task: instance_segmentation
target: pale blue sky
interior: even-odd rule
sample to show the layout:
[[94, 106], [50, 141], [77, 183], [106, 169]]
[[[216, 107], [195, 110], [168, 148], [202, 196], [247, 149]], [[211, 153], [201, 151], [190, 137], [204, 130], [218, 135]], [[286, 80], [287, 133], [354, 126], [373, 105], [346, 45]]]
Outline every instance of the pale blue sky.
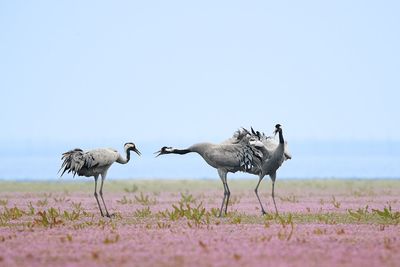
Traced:
[[219, 142], [229, 137], [236, 128], [251, 125], [270, 134], [276, 122], [282, 123], [287, 141], [300, 142], [310, 140], [356, 140], [400, 141], [399, 115], [400, 63], [400, 1], [358, 1], [0, 1], [0, 119], [1, 123], [0, 140], [8, 146], [46, 142], [82, 146], [116, 144], [133, 141], [137, 143], [178, 145], [206, 141]]

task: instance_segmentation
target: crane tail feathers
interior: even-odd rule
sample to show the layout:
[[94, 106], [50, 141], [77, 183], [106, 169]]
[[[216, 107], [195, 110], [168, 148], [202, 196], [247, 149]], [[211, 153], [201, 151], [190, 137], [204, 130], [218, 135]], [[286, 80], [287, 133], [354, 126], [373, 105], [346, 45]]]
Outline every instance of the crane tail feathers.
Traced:
[[[60, 169], [58, 172], [58, 174], [61, 170], [62, 172], [60, 176], [61, 178], [65, 172], [70, 173], [72, 172], [74, 177], [78, 172], [78, 176], [79, 175], [79, 171], [86, 165], [87, 159], [88, 158], [85, 154], [82, 149], [77, 148], [66, 152], [62, 154], [61, 160], [63, 161]], [[92, 165], [92, 158], [88, 163], [88, 165]]]

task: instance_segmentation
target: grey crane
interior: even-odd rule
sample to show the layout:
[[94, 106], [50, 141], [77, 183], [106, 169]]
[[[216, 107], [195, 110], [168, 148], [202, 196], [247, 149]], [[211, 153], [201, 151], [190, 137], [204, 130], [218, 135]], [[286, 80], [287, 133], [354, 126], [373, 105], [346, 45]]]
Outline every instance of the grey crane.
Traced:
[[243, 171], [250, 170], [252, 167], [261, 163], [261, 153], [251, 146], [248, 139], [242, 138], [235, 143], [225, 144], [199, 143], [195, 144], [185, 149], [180, 149], [164, 146], [154, 154], [158, 153], [156, 157], [166, 154], [179, 154], [181, 155], [194, 152], [198, 154], [211, 166], [217, 169], [219, 175], [224, 187], [224, 195], [219, 214], [221, 217], [225, 202], [225, 213], [226, 215], [230, 196], [230, 192], [227, 181], [227, 173], [229, 172], [234, 173], [238, 171]]
[[130, 151], [134, 151], [140, 156], [141, 154], [133, 142], [124, 143], [124, 149], [126, 154], [126, 158], [122, 157], [118, 152], [118, 151], [111, 148], [102, 148], [86, 151], [78, 148], [66, 152], [62, 154], [62, 158], [63, 162], [59, 172], [63, 169], [61, 176], [67, 171], [74, 175], [90, 177], [93, 176], [95, 180], [95, 187], [94, 194], [102, 217], [105, 217], [99, 201], [97, 191], [97, 183], [99, 175], [101, 175], [101, 183], [99, 193], [103, 203], [106, 212], [105, 216], [111, 217], [107, 209], [103, 196], [103, 184], [108, 170], [115, 161], [121, 164], [125, 164], [129, 162], [130, 158]]
[[276, 205], [274, 193], [274, 187], [276, 178], [276, 174], [277, 170], [282, 164], [286, 159], [291, 159], [291, 155], [288, 149], [287, 144], [284, 139], [281, 126], [280, 124], [276, 124], [274, 133], [279, 135], [279, 144], [272, 138], [262, 133], [255, 131], [251, 128], [251, 135], [253, 138], [250, 142], [252, 146], [253, 146], [263, 153], [261, 167], [260, 169], [258, 166], [253, 166], [251, 169], [246, 171], [246, 172], [258, 175], [259, 176], [259, 180], [255, 189], [255, 193], [260, 204], [261, 208], [263, 214], [266, 214], [258, 193], [258, 188], [264, 176], [269, 175], [272, 181], [272, 197], [275, 208], [276, 214], [278, 214], [278, 210]]

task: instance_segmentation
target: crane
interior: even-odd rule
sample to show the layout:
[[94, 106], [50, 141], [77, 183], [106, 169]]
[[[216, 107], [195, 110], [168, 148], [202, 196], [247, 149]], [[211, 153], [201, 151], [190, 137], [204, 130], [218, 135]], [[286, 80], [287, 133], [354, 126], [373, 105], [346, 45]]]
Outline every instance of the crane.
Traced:
[[266, 214], [258, 193], [258, 188], [265, 175], [269, 175], [271, 179], [272, 183], [272, 193], [271, 193], [276, 213], [278, 215], [278, 210], [276, 205], [274, 193], [274, 188], [276, 177], [276, 172], [285, 160], [293, 158], [292, 157], [288, 149], [287, 144], [284, 139], [282, 131], [282, 128], [280, 124], [276, 124], [274, 134], [279, 134], [279, 144], [272, 137], [266, 136], [263, 132], [262, 135], [259, 131], [255, 131], [251, 127], [251, 134], [249, 133], [252, 137], [250, 143], [258, 150], [262, 152], [262, 158], [261, 169], [257, 166], [253, 166], [251, 169], [246, 171], [246, 172], [260, 176], [257, 184], [255, 189], [255, 193], [260, 204], [262, 212], [262, 214]]
[[67, 171], [74, 175], [90, 177], [93, 176], [95, 181], [95, 187], [94, 194], [102, 217], [105, 217], [99, 201], [97, 191], [97, 183], [99, 175], [101, 175], [101, 183], [99, 193], [105, 209], [105, 216], [111, 217], [107, 209], [103, 196], [103, 184], [107, 174], [108, 170], [114, 162], [125, 164], [129, 162], [130, 158], [130, 151], [133, 151], [140, 156], [141, 154], [133, 142], [124, 143], [124, 150], [127, 158], [125, 158], [119, 154], [117, 150], [110, 148], [102, 148], [86, 151], [81, 150], [83, 149], [77, 148], [63, 153], [61, 159], [63, 162], [59, 172], [63, 170], [60, 177]]
[[247, 171], [257, 165], [261, 164], [261, 153], [255, 149], [250, 145], [249, 140], [245, 138], [242, 138], [235, 143], [222, 144], [200, 143], [195, 144], [185, 149], [179, 149], [165, 146], [155, 153], [158, 156], [166, 154], [177, 154], [181, 155], [189, 153], [197, 153], [211, 166], [216, 169], [223, 184], [224, 190], [224, 195], [220, 209], [219, 216], [221, 217], [225, 203], [225, 208], [224, 212], [226, 215], [230, 196], [230, 192], [227, 181], [227, 173], [229, 172], [234, 173], [238, 171]]

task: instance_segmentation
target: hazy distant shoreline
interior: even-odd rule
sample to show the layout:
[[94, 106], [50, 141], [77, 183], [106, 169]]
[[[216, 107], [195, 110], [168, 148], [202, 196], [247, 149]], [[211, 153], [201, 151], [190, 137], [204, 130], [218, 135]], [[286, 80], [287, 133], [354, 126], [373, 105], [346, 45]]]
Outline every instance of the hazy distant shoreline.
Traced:
[[[350, 178], [365, 179], [395, 179], [400, 177], [400, 142], [396, 141], [289, 141], [289, 146], [293, 159], [286, 162], [279, 170], [277, 179], [301, 179], [330, 178], [345, 179]], [[2, 141], [0, 155], [0, 180], [49, 180], [58, 179], [59, 175], [57, 173], [61, 164], [61, 153], [78, 145], [84, 149], [92, 147], [101, 147], [106, 145], [100, 143], [88, 144], [83, 148], [82, 143], [58, 143], [52, 142], [48, 143], [40, 142], [27, 144], [23, 143], [11, 145]], [[218, 179], [216, 171], [201, 160], [198, 155], [188, 155], [184, 157], [177, 155], [155, 159], [153, 152], [166, 143], [162, 142], [151, 143], [145, 142], [138, 145], [142, 153], [141, 157], [135, 157], [126, 165], [115, 164], [111, 167], [107, 179], [151, 179], [155, 177], [163, 179]], [[255, 179], [256, 176], [240, 173], [228, 175], [228, 179]], [[119, 142], [115, 141], [107, 142], [108, 146], [121, 149]], [[168, 142], [177, 147], [185, 147], [187, 142]], [[72, 175], [65, 175], [63, 179], [72, 181]]]

